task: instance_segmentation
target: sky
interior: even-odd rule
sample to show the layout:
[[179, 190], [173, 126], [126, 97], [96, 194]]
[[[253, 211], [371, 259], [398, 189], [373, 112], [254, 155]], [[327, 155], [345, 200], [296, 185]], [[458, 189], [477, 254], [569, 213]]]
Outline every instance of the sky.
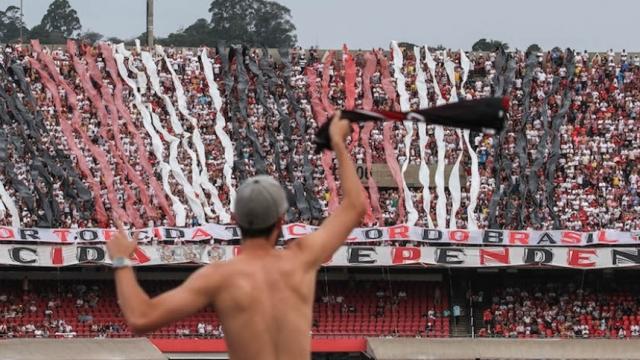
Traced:
[[[597, 1], [543, 0], [528, 1], [514, 0], [310, 0], [279, 0], [280, 3], [290, 8], [300, 44], [304, 47], [339, 48], [345, 41], [351, 49], [367, 49], [375, 47], [387, 47], [391, 40], [406, 41], [421, 45], [444, 45], [450, 48], [470, 49], [472, 44], [480, 38], [496, 39], [507, 42], [511, 47], [524, 48], [533, 43], [537, 43], [544, 48], [569, 47], [579, 50], [600, 51], [609, 49], [635, 51], [640, 50], [637, 32], [637, 15], [640, 11], [640, 1], [630, 0]], [[96, 31], [108, 37], [115, 36], [125, 39], [136, 36], [145, 31], [146, 0], [68, 0], [78, 13], [82, 24], [82, 29]], [[208, 11], [211, 0], [155, 0], [155, 31], [157, 36], [165, 36], [181, 27], [186, 27], [199, 18], [210, 18]], [[51, 0], [24, 0], [24, 20], [29, 27], [39, 23]], [[19, 4], [21, 0], [0, 0], [0, 8]]]

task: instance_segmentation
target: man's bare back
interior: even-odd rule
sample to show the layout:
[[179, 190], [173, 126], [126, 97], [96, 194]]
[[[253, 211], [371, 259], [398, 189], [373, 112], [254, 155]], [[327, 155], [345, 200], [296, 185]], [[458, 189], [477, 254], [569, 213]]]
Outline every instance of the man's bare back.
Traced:
[[[135, 242], [129, 240], [119, 223], [120, 232], [107, 244], [110, 257], [115, 264], [120, 263], [115, 272], [116, 288], [120, 307], [130, 327], [137, 333], [145, 333], [191, 315], [211, 303], [222, 324], [231, 359], [237, 360], [260, 359], [266, 360], [310, 359], [312, 312], [316, 274], [322, 263], [339, 248], [352, 230], [360, 223], [365, 211], [364, 199], [360, 182], [344, 142], [352, 126], [337, 113], [330, 128], [332, 143], [337, 158], [344, 197], [340, 205], [315, 232], [288, 244], [285, 250], [275, 250], [286, 209], [286, 197], [280, 186], [271, 179], [258, 177], [247, 180], [238, 191], [235, 209], [237, 220], [244, 237], [240, 255], [225, 263], [210, 264], [196, 271], [182, 285], [151, 299], [140, 287], [131, 268], [125, 261], [135, 248]], [[242, 193], [245, 199], [239, 203]]]
[[271, 249], [263, 252], [244, 251], [241, 255], [227, 263], [209, 266], [207, 271], [213, 276], [221, 276], [220, 285], [221, 291], [212, 290], [211, 301], [222, 322], [231, 358], [236, 359], [302, 359], [310, 357], [310, 338], [316, 274], [316, 270], [306, 269], [290, 250], [277, 250]]

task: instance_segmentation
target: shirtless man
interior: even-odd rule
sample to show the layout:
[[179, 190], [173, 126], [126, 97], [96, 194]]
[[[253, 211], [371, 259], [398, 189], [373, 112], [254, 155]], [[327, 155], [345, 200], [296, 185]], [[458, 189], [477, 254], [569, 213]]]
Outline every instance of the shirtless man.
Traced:
[[285, 251], [274, 248], [281, 231], [288, 205], [285, 193], [280, 185], [270, 177], [260, 176], [249, 179], [237, 190], [234, 215], [243, 235], [240, 255], [227, 262], [206, 265], [195, 272], [180, 286], [151, 299], [139, 285], [128, 260], [136, 245], [135, 241], [130, 241], [119, 223], [120, 232], [107, 245], [110, 257], [113, 261], [118, 301], [125, 318], [132, 330], [140, 334], [149, 332], [195, 313], [211, 303], [221, 321], [230, 356], [233, 360], [297, 360], [310, 358], [310, 336], [316, 276], [318, 269], [343, 243], [352, 230], [359, 224], [366, 210], [361, 185], [345, 144], [345, 140], [352, 126], [337, 113], [334, 117], [330, 129], [330, 135], [339, 166], [339, 171], [344, 197], [339, 207], [323, 223], [316, 232], [289, 243]]

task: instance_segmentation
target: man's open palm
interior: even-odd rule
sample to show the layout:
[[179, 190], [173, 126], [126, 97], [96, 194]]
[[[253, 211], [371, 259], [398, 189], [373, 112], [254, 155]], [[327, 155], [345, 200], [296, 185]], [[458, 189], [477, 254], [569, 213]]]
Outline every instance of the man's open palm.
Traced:
[[113, 259], [121, 257], [129, 258], [134, 251], [137, 245], [137, 239], [130, 239], [123, 227], [121, 222], [117, 221], [116, 225], [118, 229], [117, 233], [106, 243], [107, 249], [109, 253], [110, 258]]

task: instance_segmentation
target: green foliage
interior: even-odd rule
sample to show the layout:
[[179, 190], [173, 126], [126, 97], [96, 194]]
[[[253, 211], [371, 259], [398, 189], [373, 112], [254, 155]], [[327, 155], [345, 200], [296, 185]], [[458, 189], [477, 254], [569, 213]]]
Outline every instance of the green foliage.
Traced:
[[22, 28], [23, 37], [27, 38], [30, 30], [25, 27], [20, 18], [20, 8], [15, 6], [8, 6], [5, 11], [0, 11], [0, 41], [7, 43], [18, 41], [20, 37], [20, 31]]
[[212, 0], [209, 10], [211, 17], [211, 35], [217, 40], [224, 40], [228, 43], [240, 43], [253, 46], [264, 46], [273, 48], [284, 47], [293, 47], [297, 41], [295, 33], [296, 28], [291, 19], [290, 9], [274, 1], [264, 0]]
[[40, 23], [32, 28], [30, 33], [30, 37], [39, 39], [43, 43], [64, 43], [67, 38], [72, 37], [78, 34], [81, 28], [81, 23], [76, 11], [72, 8], [67, 0], [54, 0], [49, 6], [48, 10], [43, 17]]
[[408, 42], [398, 42], [398, 47], [408, 49], [413, 50], [413, 48], [417, 46], [416, 44]]
[[472, 47], [472, 51], [484, 51], [493, 52], [501, 47], [505, 50], [509, 50], [509, 44], [496, 40], [487, 40], [486, 38], [482, 38], [474, 43]]
[[82, 33], [78, 38], [90, 44], [93, 44], [103, 39], [105, 37], [101, 34], [90, 30], [85, 31], [87, 32]]
[[527, 48], [526, 52], [529, 53], [537, 53], [541, 51], [542, 50], [540, 46], [537, 44], [532, 44]]
[[162, 44], [177, 46], [187, 46], [194, 47], [202, 45], [213, 46], [215, 45], [215, 40], [211, 35], [211, 28], [207, 20], [203, 18], [200, 18], [191, 25], [186, 28], [177, 31], [168, 35], [168, 37], [157, 41]]

